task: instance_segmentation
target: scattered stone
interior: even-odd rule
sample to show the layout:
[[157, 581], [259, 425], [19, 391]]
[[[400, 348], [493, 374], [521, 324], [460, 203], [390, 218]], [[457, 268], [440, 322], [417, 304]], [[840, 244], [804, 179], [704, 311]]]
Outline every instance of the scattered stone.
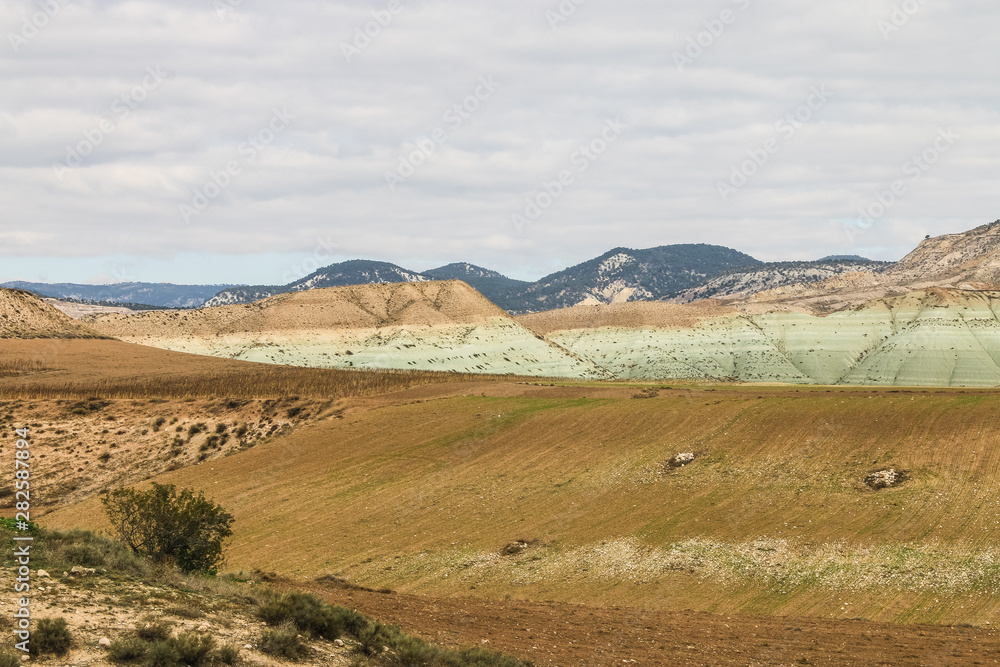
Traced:
[[695, 460], [696, 456], [695, 452], [686, 452], [682, 453], [679, 453], [668, 459], [667, 464], [668, 467], [674, 468], [686, 466]]
[[210, 630], [210, 626], [206, 624], [201, 625], [197, 628], [198, 632], [207, 632]]
[[335, 641], [334, 639], [334, 644], [339, 647], [341, 647], [345, 646], [345, 643], [340, 639], [336, 639]]
[[48, 572], [40, 569], [41, 570], [37, 570], [36, 575], [41, 578], [50, 578], [50, 576]]
[[506, 544], [501, 550], [501, 554], [507, 556], [515, 556], [520, 554], [538, 542], [538, 540], [529, 541], [523, 540], [519, 540]]
[[110, 647], [111, 643], [110, 639], [106, 637], [101, 637], [98, 641], [98, 645], [105, 648]]
[[245, 644], [244, 647], [244, 649], [248, 650], [252, 650], [253, 646], [249, 644]]
[[863, 480], [866, 485], [875, 490], [897, 486], [906, 480], [905, 472], [890, 468], [890, 469], [881, 470], [868, 474]]
[[97, 571], [92, 568], [86, 568], [79, 566], [72, 566], [70, 573], [76, 575], [81, 575], [85, 576], [89, 574], [93, 574]]

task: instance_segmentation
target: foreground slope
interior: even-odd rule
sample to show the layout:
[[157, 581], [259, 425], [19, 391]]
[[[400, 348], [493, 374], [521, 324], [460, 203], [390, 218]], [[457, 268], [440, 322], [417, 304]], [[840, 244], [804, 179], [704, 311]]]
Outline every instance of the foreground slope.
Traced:
[[507, 374], [584, 377], [602, 377], [603, 370], [536, 336], [461, 281], [363, 285], [312, 290], [275, 296], [256, 303], [208, 308], [192, 312], [155, 312], [132, 315], [106, 315], [87, 320], [98, 331], [130, 342], [186, 352], [289, 365], [352, 368], [391, 368]]
[[[237, 531], [228, 553], [231, 566], [313, 577], [330, 573], [370, 587], [431, 594], [617, 604], [651, 608], [981, 624], [1000, 621], [1000, 565], [993, 535], [1000, 522], [1000, 394], [990, 390], [884, 390], [789, 388], [686, 388], [643, 392], [620, 387], [545, 387], [494, 383], [409, 390], [394, 397], [353, 401], [340, 418], [309, 425], [235, 455], [160, 475], [157, 480], [205, 489], [235, 514]], [[101, 508], [96, 499], [46, 515], [46, 524], [102, 526]], [[864, 482], [871, 473], [890, 469], [900, 473], [901, 485], [876, 491]], [[672, 466], [669, 460], [686, 451], [696, 455], [688, 465]]]

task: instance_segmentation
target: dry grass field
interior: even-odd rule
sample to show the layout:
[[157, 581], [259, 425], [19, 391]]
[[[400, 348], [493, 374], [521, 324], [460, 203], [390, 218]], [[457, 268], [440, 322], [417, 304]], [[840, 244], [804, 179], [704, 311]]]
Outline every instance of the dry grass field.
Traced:
[[[346, 406], [342, 417], [307, 424], [236, 455], [162, 474], [158, 479], [207, 490], [237, 515], [237, 533], [228, 552], [232, 566], [309, 577], [332, 574], [366, 586], [435, 595], [626, 605], [657, 609], [878, 619], [884, 621], [987, 624], [1000, 609], [1000, 560], [992, 537], [1000, 526], [1000, 495], [994, 482], [1000, 472], [1000, 393], [991, 391], [813, 389], [774, 387], [687, 387], [649, 391], [614, 386], [558, 387], [508, 383], [469, 383], [416, 388]], [[103, 526], [96, 499], [48, 514], [53, 525]], [[874, 490], [863, 482], [870, 473], [891, 469], [902, 475], [899, 486]], [[697, 455], [692, 463], [672, 468], [670, 458], [687, 451]]]

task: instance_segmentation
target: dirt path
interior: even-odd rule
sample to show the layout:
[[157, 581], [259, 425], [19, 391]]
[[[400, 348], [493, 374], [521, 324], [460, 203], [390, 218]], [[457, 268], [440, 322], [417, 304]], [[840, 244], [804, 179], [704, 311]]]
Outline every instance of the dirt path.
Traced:
[[629, 664], [685, 666], [760, 665], [900, 665], [930, 667], [1000, 664], [1000, 634], [982, 628], [887, 624], [857, 621], [716, 615], [692, 612], [666, 613], [614, 607], [604, 608], [569, 604], [479, 600], [468, 598], [438, 599], [344, 588], [335, 584], [311, 582], [283, 582], [287, 585], [315, 592], [329, 602], [354, 608], [438, 643], [451, 646], [484, 646], [529, 659], [538, 665], [583, 666], [591, 667]]

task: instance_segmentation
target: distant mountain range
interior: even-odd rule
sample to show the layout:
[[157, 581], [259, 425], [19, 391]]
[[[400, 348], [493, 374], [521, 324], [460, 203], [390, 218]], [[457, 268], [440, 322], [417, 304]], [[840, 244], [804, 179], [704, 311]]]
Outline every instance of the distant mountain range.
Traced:
[[706, 244], [678, 244], [645, 249], [615, 248], [600, 256], [532, 282], [513, 279], [491, 270], [468, 263], [455, 263], [422, 272], [413, 271], [391, 263], [359, 259], [333, 264], [286, 285], [231, 286], [227, 285], [203, 286], [138, 283], [107, 285], [50, 284], [15, 282], [2, 285], [27, 290], [46, 297], [123, 304], [137, 303], [169, 308], [229, 305], [252, 302], [275, 295], [319, 288], [364, 284], [405, 283], [457, 279], [469, 284], [491, 301], [513, 315], [588, 304], [602, 304], [632, 301], [687, 301], [699, 298], [739, 295], [800, 282], [814, 282], [842, 273], [863, 270], [877, 271], [890, 265], [853, 256], [831, 257], [814, 262], [765, 263], [731, 248]]
[[233, 286], [228, 284], [220, 285], [178, 285], [166, 283], [147, 283], [135, 282], [104, 285], [91, 285], [67, 283], [42, 283], [19, 281], [1, 283], [2, 287], [25, 290], [44, 297], [107, 304], [142, 304], [152, 306], [171, 308], [188, 308], [200, 306], [220, 291]]

